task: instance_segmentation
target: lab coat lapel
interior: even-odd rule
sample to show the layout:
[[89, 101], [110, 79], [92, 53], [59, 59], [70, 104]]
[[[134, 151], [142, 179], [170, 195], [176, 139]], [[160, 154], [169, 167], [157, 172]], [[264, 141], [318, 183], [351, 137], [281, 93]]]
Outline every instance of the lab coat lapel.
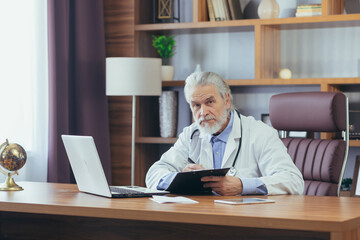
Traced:
[[241, 135], [240, 119], [236, 111], [234, 111], [234, 119], [231, 133], [230, 134], [227, 142], [223, 159], [222, 163], [222, 167], [227, 166], [232, 166], [233, 161], [236, 153], [239, 141], [240, 141]]

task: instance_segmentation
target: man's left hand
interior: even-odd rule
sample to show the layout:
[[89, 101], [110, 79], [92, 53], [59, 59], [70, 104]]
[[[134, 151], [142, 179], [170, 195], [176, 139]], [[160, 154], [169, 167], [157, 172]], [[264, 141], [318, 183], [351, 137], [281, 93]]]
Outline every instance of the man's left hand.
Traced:
[[212, 188], [212, 192], [213, 191], [221, 195], [229, 195], [227, 196], [233, 195], [237, 195], [242, 193], [243, 187], [241, 180], [237, 177], [227, 175], [225, 176], [212, 176], [202, 177], [201, 180], [203, 182], [207, 182], [202, 185], [206, 188]]

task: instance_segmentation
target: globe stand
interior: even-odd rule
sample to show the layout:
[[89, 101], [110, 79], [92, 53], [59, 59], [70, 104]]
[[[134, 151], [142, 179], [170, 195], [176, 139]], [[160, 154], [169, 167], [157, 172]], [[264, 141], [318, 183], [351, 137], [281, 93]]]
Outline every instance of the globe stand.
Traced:
[[15, 182], [11, 176], [15, 174], [19, 175], [18, 174], [17, 171], [16, 171], [12, 173], [7, 173], [1, 169], [0, 168], [0, 172], [1, 172], [8, 176], [7, 177], [4, 183], [0, 185], [0, 191], [18, 191], [23, 190], [23, 188], [15, 183]]

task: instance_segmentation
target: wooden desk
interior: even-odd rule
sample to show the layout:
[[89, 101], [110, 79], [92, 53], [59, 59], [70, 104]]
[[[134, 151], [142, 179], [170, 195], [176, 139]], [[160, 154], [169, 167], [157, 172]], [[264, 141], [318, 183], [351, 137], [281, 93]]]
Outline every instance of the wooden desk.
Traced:
[[78, 192], [76, 185], [43, 183], [19, 182], [25, 190], [16, 192], [0, 192], [0, 239], [245, 239], [249, 238], [254, 239], [355, 239], [360, 240], [360, 198], [339, 197], [287, 196], [270, 196], [276, 203], [237, 206], [214, 203], [214, 199], [229, 198], [235, 197], [205, 196], [189, 197], [200, 202], [197, 204], [158, 204], [146, 198], [120, 199], [109, 199], [88, 194]]

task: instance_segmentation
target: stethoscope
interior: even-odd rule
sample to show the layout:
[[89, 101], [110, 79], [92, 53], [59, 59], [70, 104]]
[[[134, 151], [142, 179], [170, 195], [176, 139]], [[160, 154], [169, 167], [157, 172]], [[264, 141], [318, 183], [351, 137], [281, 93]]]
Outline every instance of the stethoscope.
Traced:
[[[240, 151], [243, 137], [241, 137], [238, 147], [237, 152], [233, 161], [233, 163], [227, 174], [227, 175], [231, 176], [235, 176], [237, 172], [236, 168], [235, 167], [236, 162]], [[240, 120], [240, 126], [242, 135], [243, 134], [241, 121], [241, 117], [238, 111], [236, 110], [235, 110], [238, 115]], [[199, 132], [199, 129], [195, 129], [191, 135], [191, 137], [190, 139], [192, 140], [195, 133]]]

